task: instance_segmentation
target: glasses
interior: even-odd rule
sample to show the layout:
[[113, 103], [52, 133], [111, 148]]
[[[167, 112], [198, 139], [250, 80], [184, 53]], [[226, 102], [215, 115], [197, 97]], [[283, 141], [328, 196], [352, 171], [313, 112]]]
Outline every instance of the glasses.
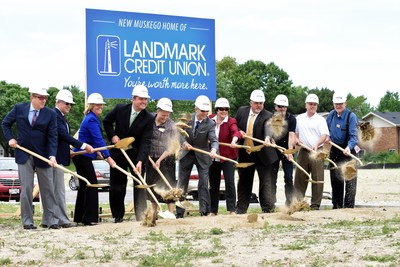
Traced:
[[47, 99], [47, 97], [45, 96], [38, 95], [34, 95], [34, 97], [35, 97], [42, 101]]
[[217, 111], [229, 111], [229, 108], [217, 108]]
[[277, 105], [278, 108], [287, 108], [287, 106]]
[[72, 105], [71, 103], [68, 103], [64, 101], [62, 101], [65, 105], [69, 106], [73, 106]]
[[206, 112], [209, 112], [209, 110], [201, 110], [199, 111], [204, 113]]

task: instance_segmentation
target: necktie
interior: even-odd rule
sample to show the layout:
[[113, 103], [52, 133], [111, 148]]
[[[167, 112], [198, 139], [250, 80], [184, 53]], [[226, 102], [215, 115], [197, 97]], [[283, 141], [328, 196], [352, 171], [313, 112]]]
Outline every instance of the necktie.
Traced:
[[[251, 137], [253, 136], [253, 127], [255, 116], [255, 114], [253, 113], [250, 118], [248, 123], [246, 135], [247, 135]], [[253, 146], [253, 143], [251, 139], [247, 138], [245, 140], [245, 145], [248, 146]]]
[[138, 114], [138, 112], [133, 112], [132, 114], [131, 112], [130, 121], [130, 127], [136, 118]]
[[196, 132], [200, 124], [200, 121], [196, 121], [195, 130]]
[[33, 110], [34, 114], [32, 118], [31, 125], [31, 126], [35, 126], [34, 125], [36, 122], [37, 116], [37, 112], [39, 111], [35, 110], [34, 111]]

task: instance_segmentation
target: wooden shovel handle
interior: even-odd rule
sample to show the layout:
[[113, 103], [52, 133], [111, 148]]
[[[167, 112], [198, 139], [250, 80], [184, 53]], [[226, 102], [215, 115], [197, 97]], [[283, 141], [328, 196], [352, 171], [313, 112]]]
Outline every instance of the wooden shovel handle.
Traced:
[[[147, 185], [144, 179], [141, 174], [135, 166], [133, 162], [131, 160], [128, 155], [125, 151], [125, 150], [121, 148], [120, 150], [123, 154], [127, 160], [130, 165], [133, 169], [135, 173], [138, 177], [142, 185]], [[147, 191], [151, 196], [162, 212], [162, 208], [159, 202], [153, 193], [150, 189], [151, 188], [146, 188]]]
[[[215, 157], [223, 160], [231, 162], [235, 164], [238, 164], [238, 162], [229, 158], [223, 156], [217, 155], [215, 155]], [[209, 155], [211, 156], [211, 153], [207, 151], [193, 147], [192, 146], [191, 150], [197, 151], [197, 152]]]
[[232, 147], [237, 148], [249, 149], [252, 147], [244, 145], [240, 145], [236, 144], [232, 145], [229, 143], [219, 142], [219, 145]]
[[156, 166], [154, 161], [153, 160], [150, 156], [148, 156], [149, 160], [151, 163], [154, 169], [156, 169], [156, 170], [161, 177], [167, 185], [171, 191], [173, 189], [171, 185], [167, 179], [163, 174], [160, 169]]
[[280, 150], [283, 151], [287, 150], [286, 149], [286, 148], [279, 146], [275, 144], [271, 144], [273, 143], [266, 145], [264, 144], [265, 142], [263, 140], [259, 139], [249, 136], [245, 135], [244, 138], [247, 138], [257, 142], [265, 145], [265, 146], [269, 146]]
[[324, 181], [319, 181], [313, 180], [310, 174], [299, 164], [294, 160], [292, 159], [293, 160], [289, 160], [295, 165], [296, 165], [297, 168], [306, 174], [309, 178], [309, 180], [308, 181], [312, 183], [319, 184], [324, 183]]
[[[93, 150], [94, 152], [110, 149], [115, 147], [115, 145], [110, 145], [106, 146], [95, 148]], [[82, 151], [72, 152], [71, 155], [72, 156], [84, 154], [88, 153], [88, 152], [84, 150]]]
[[[351, 157], [354, 159], [359, 162], [361, 166], [364, 165], [362, 161], [357, 157], [354, 155], [350, 153], [350, 154], [347, 155]], [[338, 145], [334, 143], [331, 141], [329, 141], [330, 144], [343, 152], [346, 150], [344, 149]]]
[[[76, 173], [75, 173], [64, 167], [60, 165], [56, 164], [54, 164], [54, 167], [58, 168], [64, 171], [73, 175], [87, 183], [88, 187], [89, 186], [93, 185], [85, 178]], [[17, 148], [24, 151], [25, 152], [42, 160], [48, 163], [52, 163], [50, 160], [32, 151], [21, 146], [17, 144]]]
[[[300, 146], [314, 153], [319, 153], [316, 151], [304, 144], [300, 143]], [[334, 167], [335, 168], [337, 168], [338, 167], [336, 163], [334, 161], [327, 157], [328, 158], [323, 159], [331, 163]]]

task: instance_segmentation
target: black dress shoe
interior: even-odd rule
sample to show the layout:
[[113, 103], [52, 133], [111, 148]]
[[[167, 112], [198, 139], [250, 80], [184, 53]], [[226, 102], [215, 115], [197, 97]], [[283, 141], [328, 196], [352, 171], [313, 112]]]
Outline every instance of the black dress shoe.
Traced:
[[86, 226], [93, 226], [97, 225], [97, 223], [89, 222], [84, 222], [83, 224]]
[[45, 224], [41, 224], [40, 227], [43, 228], [47, 228], [49, 227]]
[[60, 229], [60, 226], [56, 224], [54, 224], [50, 226], [49, 229]]
[[63, 224], [59, 226], [62, 228], [70, 228], [74, 226], [70, 223], [66, 223], [68, 224]]
[[114, 223], [119, 223], [123, 222], [123, 218], [115, 218], [114, 221]]
[[30, 225], [25, 225], [22, 227], [26, 230], [33, 230], [38, 228], [34, 225], [32, 224]]
[[178, 219], [179, 218], [184, 218], [184, 214], [182, 213], [178, 213], [174, 216]]

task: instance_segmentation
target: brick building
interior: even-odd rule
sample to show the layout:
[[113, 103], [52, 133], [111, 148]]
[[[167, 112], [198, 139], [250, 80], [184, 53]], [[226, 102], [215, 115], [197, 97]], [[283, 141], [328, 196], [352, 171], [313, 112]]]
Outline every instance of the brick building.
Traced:
[[378, 136], [373, 145], [370, 145], [363, 148], [370, 152], [381, 152], [392, 151], [400, 153], [400, 112], [370, 112], [362, 118], [362, 120], [370, 122], [372, 126], [374, 126], [377, 132]]

